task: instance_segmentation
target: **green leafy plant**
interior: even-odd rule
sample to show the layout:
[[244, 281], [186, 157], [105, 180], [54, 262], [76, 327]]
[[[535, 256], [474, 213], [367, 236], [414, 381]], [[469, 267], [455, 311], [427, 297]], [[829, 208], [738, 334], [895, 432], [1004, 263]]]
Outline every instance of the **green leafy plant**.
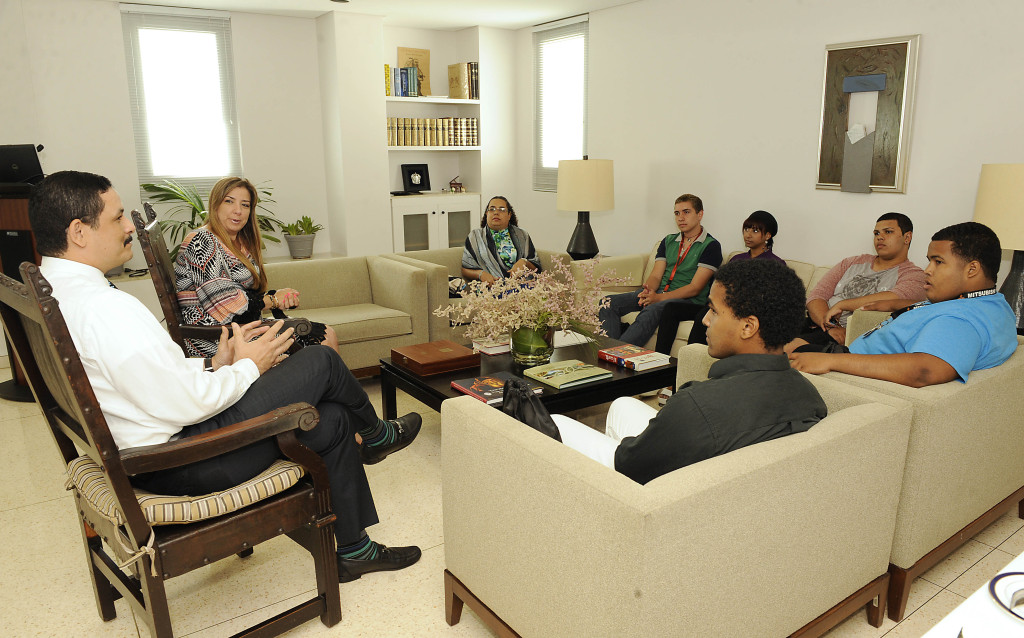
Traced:
[[[189, 232], [205, 224], [208, 216], [204, 203], [208, 196], [202, 196], [194, 186], [180, 184], [172, 180], [165, 180], [160, 183], [148, 183], [139, 185], [143, 191], [153, 202], [174, 204], [166, 211], [166, 217], [160, 220], [161, 229], [168, 237], [172, 261], [175, 258], [181, 243]], [[276, 202], [272, 199], [272, 186], [257, 185], [259, 200], [256, 208], [265, 212], [256, 212], [257, 223], [263, 240], [280, 244], [280, 239], [272, 234], [284, 229], [285, 225], [264, 204]], [[182, 212], [186, 213], [187, 217], [175, 217]]]
[[295, 222], [290, 224], [284, 225], [283, 229], [286, 234], [295, 236], [302, 235], [312, 235], [324, 229], [323, 226], [315, 222], [308, 216], [303, 216]]

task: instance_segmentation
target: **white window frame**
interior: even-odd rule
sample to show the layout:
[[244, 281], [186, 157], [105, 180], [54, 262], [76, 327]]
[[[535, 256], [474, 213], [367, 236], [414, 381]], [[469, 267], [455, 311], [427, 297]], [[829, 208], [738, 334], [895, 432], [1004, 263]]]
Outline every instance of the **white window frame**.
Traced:
[[[226, 12], [121, 4], [121, 11], [136, 151], [136, 159], [140, 183], [156, 183], [168, 178], [184, 186], [193, 186], [201, 193], [208, 192], [220, 178], [231, 175], [242, 175], [240, 139], [236, 107], [230, 21], [230, 14]], [[207, 33], [216, 35], [221, 94], [226, 134], [226, 149], [229, 165], [224, 173], [219, 175], [166, 175], [154, 173], [150, 147], [139, 44], [139, 29], [154, 28]], [[189, 91], [188, 82], [177, 79], [182, 85], [182, 91]], [[197, 148], [196, 153], [203, 153], [202, 148]], [[204, 99], [200, 94], [194, 99]]]
[[533, 190], [538, 191], [555, 192], [557, 188], [557, 167], [544, 167], [543, 162], [544, 141], [543, 136], [544, 126], [542, 108], [543, 77], [544, 71], [541, 53], [542, 45], [557, 40], [582, 36], [584, 49], [583, 64], [583, 100], [582, 145], [577, 156], [559, 159], [581, 159], [587, 154], [588, 86], [589, 15], [583, 15], [535, 27], [533, 33], [535, 104], [534, 132]]

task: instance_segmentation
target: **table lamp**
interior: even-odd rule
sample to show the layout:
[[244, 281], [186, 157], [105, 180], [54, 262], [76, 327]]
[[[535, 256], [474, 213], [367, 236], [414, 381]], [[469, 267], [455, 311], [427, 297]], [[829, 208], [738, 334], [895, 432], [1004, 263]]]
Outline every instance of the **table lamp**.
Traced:
[[999, 289], [1017, 316], [1018, 335], [1022, 333], [1022, 311], [1024, 307], [1024, 164], [984, 164], [981, 171], [973, 220], [988, 226], [998, 235], [1002, 249], [1014, 250], [1010, 271]]
[[585, 155], [583, 160], [559, 160], [556, 205], [557, 210], [578, 211], [577, 224], [566, 250], [569, 255], [575, 260], [592, 258], [598, 254], [598, 246], [590, 224], [590, 212], [614, 209], [613, 160], [590, 160]]

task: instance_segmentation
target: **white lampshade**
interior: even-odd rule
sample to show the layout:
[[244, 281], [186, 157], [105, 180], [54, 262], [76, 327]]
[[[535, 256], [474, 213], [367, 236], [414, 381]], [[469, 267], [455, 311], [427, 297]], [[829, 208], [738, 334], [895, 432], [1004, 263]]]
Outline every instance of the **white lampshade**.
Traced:
[[602, 211], [614, 208], [614, 189], [613, 160], [586, 159], [582, 160], [559, 160], [556, 209], [566, 211]]
[[1002, 249], [1017, 250], [1024, 250], [1024, 164], [984, 164], [982, 168], [978, 188], [973, 220], [989, 227], [998, 235]]

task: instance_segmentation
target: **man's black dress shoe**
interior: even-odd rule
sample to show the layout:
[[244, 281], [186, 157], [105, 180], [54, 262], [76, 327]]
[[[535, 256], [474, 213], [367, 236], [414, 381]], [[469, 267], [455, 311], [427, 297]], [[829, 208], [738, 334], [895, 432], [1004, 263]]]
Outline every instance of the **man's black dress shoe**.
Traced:
[[364, 574], [380, 571], [390, 571], [403, 569], [417, 562], [421, 556], [421, 551], [417, 546], [399, 547], [387, 547], [383, 545], [378, 545], [378, 558], [365, 560], [337, 558], [339, 578], [340, 583], [350, 582], [359, 578]]
[[392, 424], [397, 435], [395, 441], [388, 445], [370, 446], [363, 444], [360, 449], [361, 458], [364, 465], [377, 464], [389, 455], [406, 447], [414, 440], [420, 431], [422, 420], [418, 413], [413, 412], [388, 422]]

